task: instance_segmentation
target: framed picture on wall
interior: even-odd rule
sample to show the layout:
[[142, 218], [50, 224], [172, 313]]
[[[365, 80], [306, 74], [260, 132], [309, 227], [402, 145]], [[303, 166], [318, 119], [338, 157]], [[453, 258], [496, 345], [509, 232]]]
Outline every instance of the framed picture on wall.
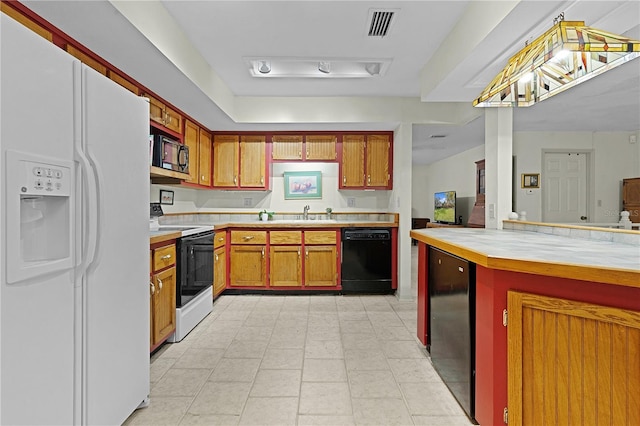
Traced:
[[297, 171], [295, 172], [284, 172], [284, 185], [285, 199], [322, 199], [322, 175], [320, 171]]
[[538, 174], [522, 174], [521, 181], [521, 187], [524, 188], [539, 188], [539, 179], [540, 175]]
[[174, 193], [173, 191], [165, 190], [160, 190], [159, 201], [160, 199], [160, 204], [169, 205], [173, 205], [174, 201]]

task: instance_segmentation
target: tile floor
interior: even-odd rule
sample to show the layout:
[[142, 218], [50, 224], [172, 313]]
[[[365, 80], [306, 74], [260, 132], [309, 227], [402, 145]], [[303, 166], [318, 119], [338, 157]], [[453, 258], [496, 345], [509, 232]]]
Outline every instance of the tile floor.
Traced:
[[213, 312], [198, 325], [182, 342], [164, 345], [151, 359], [151, 402], [149, 407], [137, 410], [124, 425], [466, 425], [471, 423], [432, 367], [425, 351], [416, 338], [416, 306], [414, 301], [400, 301], [394, 296], [271, 296], [244, 295], [240, 296], [223, 296], [215, 302]]

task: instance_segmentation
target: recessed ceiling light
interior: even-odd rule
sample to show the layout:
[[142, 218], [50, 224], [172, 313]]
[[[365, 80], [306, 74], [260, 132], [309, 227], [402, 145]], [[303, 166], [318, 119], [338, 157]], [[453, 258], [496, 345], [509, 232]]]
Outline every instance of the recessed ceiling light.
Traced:
[[328, 74], [329, 74], [331, 70], [331, 66], [330, 62], [326, 61], [320, 61], [318, 64], [318, 70], [323, 73]]
[[269, 73], [271, 70], [271, 66], [269, 61], [260, 61], [260, 64], [258, 69], [260, 73], [265, 74]]

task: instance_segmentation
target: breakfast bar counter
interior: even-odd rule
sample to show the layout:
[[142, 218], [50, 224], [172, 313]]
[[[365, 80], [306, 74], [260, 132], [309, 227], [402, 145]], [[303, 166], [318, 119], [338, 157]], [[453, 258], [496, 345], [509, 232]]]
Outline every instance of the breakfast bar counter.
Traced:
[[503, 417], [508, 416], [508, 424], [594, 424], [604, 420], [611, 424], [640, 424], [640, 300], [640, 236], [639, 232], [540, 226], [537, 231], [474, 229], [469, 228], [412, 230], [410, 236], [419, 241], [418, 266], [418, 339], [426, 345], [429, 338], [429, 247], [444, 251], [475, 264], [474, 306], [475, 312], [475, 419], [482, 425], [504, 424]]

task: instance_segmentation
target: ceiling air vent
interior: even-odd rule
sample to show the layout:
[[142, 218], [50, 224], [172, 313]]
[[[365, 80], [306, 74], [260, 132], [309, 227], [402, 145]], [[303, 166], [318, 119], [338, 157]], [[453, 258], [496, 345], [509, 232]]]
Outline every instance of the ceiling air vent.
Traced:
[[368, 36], [375, 37], [383, 37], [388, 34], [394, 21], [394, 15], [398, 9], [369, 9], [368, 28]]

